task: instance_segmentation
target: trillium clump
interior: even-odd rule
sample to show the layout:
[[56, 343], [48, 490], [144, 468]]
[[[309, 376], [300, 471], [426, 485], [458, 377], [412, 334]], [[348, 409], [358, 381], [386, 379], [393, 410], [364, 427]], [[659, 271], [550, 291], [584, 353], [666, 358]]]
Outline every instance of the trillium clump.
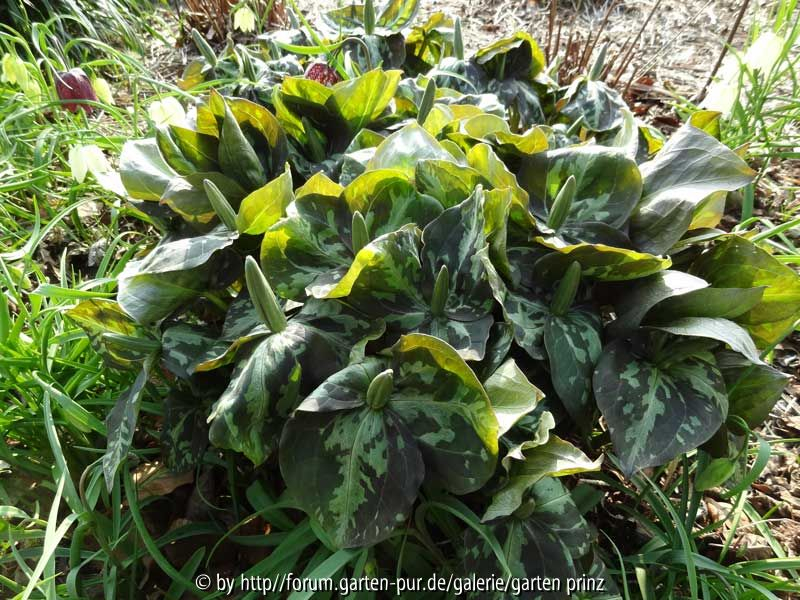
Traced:
[[[167, 375], [162, 441], [166, 460], [173, 470], [191, 469], [209, 446], [241, 453], [255, 468], [271, 464], [269, 484], [304, 513], [325, 545], [344, 548], [380, 545], [391, 554], [406, 540], [426, 562], [442, 553], [471, 572], [558, 576], [605, 573], [592, 531], [561, 478], [606, 467], [629, 477], [695, 450], [717, 460], [738, 461], [748, 428], [758, 426], [781, 393], [784, 377], [763, 358], [792, 328], [800, 308], [800, 279], [745, 232], [719, 230], [725, 195], [752, 182], [754, 174], [742, 158], [714, 137], [718, 113], [698, 112], [668, 138], [634, 118], [616, 91], [597, 79], [601, 65], [565, 87], [549, 78], [540, 48], [526, 33], [499, 40], [465, 59], [459, 24], [440, 14], [412, 28], [416, 2], [394, 2], [335, 10], [324, 19], [339, 30], [321, 46], [299, 30], [264, 35], [264, 76], [272, 91], [259, 102], [214, 92], [182, 121], [160, 120], [152, 137], [127, 142], [120, 157], [120, 176], [130, 203], [162, 228], [161, 242], [131, 260], [119, 276], [117, 298], [86, 300], [69, 311], [112, 367], [141, 371], [109, 415], [105, 476], [110, 487], [130, 445], [146, 383]], [[468, 520], [468, 535], [451, 526], [431, 532], [425, 519], [434, 506]], [[306, 75], [275, 75], [286, 58], [311, 65]], [[336, 69], [317, 62], [356, 40]]]

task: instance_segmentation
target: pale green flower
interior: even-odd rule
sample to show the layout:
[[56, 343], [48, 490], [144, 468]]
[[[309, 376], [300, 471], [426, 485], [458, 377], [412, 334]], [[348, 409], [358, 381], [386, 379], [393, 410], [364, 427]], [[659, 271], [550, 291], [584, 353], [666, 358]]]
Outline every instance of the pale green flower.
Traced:
[[184, 109], [177, 99], [171, 96], [163, 99], [152, 102], [148, 108], [148, 114], [150, 118], [157, 126], [162, 125], [181, 125], [185, 122], [186, 114]]
[[92, 83], [92, 85], [99, 100], [110, 105], [115, 105], [114, 99], [110, 85], [104, 78], [95, 78]]
[[247, 33], [256, 31], [257, 21], [256, 14], [246, 5], [242, 5], [235, 10], [234, 17], [234, 29]]
[[69, 164], [73, 178], [80, 184], [85, 180], [87, 173], [91, 173], [96, 178], [100, 178], [104, 174], [112, 170], [109, 161], [98, 146], [94, 144], [73, 146], [69, 152]]

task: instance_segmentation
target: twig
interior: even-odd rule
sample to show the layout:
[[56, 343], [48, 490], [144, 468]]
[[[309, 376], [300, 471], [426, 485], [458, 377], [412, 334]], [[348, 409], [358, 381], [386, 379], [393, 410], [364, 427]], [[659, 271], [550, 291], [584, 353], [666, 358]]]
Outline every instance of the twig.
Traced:
[[705, 96], [709, 87], [720, 67], [727, 53], [728, 49], [733, 42], [734, 37], [748, 8], [750, 0], [743, 0], [741, 8], [730, 31], [726, 41], [721, 50], [717, 60], [709, 76], [695, 100], [695, 103], [699, 103]]
[[647, 26], [660, 5], [662, 0], [657, 0], [635, 37], [622, 61], [614, 79], [613, 85], [616, 85], [624, 71], [628, 66], [633, 57], [633, 51]]
[[585, 69], [588, 64], [589, 59], [606, 26], [612, 10], [615, 8], [619, 0], [612, 0], [606, 11], [596, 36], [589, 47], [589, 41], [592, 38], [591, 31], [587, 40], [587, 46], [581, 59], [579, 67], [579, 71]]
[[551, 45], [553, 37], [553, 32], [555, 24], [557, 9], [557, 0], [551, 0], [550, 5], [546, 51], [546, 62], [549, 64], [551, 60], [552, 53], [552, 49]]

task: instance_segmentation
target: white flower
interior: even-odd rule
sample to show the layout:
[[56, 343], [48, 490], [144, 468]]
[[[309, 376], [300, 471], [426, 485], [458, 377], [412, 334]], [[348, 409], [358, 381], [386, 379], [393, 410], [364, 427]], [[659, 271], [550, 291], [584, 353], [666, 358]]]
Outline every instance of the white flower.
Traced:
[[148, 114], [150, 118], [157, 126], [162, 125], [180, 125], [184, 124], [186, 115], [185, 110], [176, 98], [170, 96], [163, 99], [152, 102], [148, 108]]
[[719, 112], [726, 117], [730, 115], [741, 93], [739, 77], [740, 73], [740, 57], [737, 52], [733, 51], [726, 58], [715, 80], [709, 87], [706, 95], [701, 104], [702, 108]]
[[746, 52], [744, 58], [744, 64], [753, 71], [760, 71], [763, 76], [768, 76], [780, 59], [785, 42], [783, 38], [772, 31], [767, 30], [760, 34], [754, 43]]
[[706, 96], [701, 104], [702, 108], [715, 111], [722, 113], [726, 117], [730, 115], [740, 95], [740, 92], [738, 80], [716, 80], [709, 88]]
[[256, 14], [246, 5], [242, 5], [235, 10], [234, 17], [234, 29], [247, 33], [248, 32], [253, 32], [256, 30], [257, 20]]
[[87, 173], [92, 173], [93, 176], [98, 179], [111, 170], [110, 163], [99, 147], [93, 144], [81, 145], [72, 147], [69, 152], [69, 164], [73, 178], [80, 184], [85, 180]]

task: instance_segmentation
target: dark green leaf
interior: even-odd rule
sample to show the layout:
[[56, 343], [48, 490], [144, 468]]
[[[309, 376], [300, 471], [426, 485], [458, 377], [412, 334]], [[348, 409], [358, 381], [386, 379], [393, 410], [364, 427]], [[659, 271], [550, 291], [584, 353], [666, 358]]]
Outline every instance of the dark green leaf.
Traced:
[[743, 314], [735, 317], [736, 321], [748, 329], [760, 348], [768, 347], [780, 340], [797, 319], [800, 308], [800, 278], [790, 267], [779, 262], [767, 252], [742, 237], [731, 235], [714, 245], [711, 250], [701, 256], [691, 267], [691, 272], [709, 281], [716, 288], [754, 288], [766, 286], [761, 301]]
[[789, 376], [768, 365], [762, 364], [754, 364], [737, 352], [723, 351], [716, 354], [718, 365], [726, 383], [729, 400], [729, 413], [743, 418], [751, 428], [756, 428], [766, 420], [775, 404], [780, 398], [785, 387]]
[[652, 161], [640, 165], [643, 185], [642, 198], [631, 219], [631, 238], [638, 249], [654, 254], [662, 254], [675, 244], [688, 229], [696, 207], [708, 196], [719, 191], [733, 191], [753, 181], [754, 173], [739, 156], [705, 132], [688, 124], [677, 130]]

